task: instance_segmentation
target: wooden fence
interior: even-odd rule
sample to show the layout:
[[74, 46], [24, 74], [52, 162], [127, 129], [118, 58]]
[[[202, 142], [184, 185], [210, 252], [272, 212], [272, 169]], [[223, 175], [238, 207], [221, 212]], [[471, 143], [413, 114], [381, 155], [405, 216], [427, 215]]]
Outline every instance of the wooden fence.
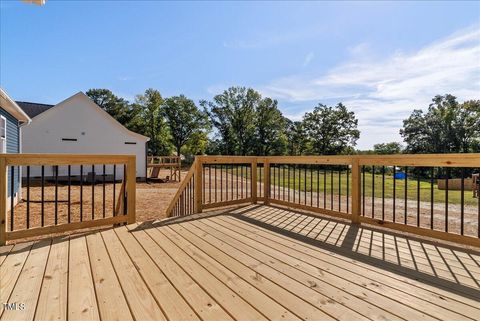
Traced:
[[114, 224], [135, 222], [136, 175], [135, 155], [82, 155], [60, 154], [1, 154], [0, 162], [0, 245], [10, 240]]
[[[355, 223], [365, 223], [450, 241], [480, 246], [480, 199], [472, 199], [472, 186], [466, 183], [472, 172], [478, 173], [480, 169], [480, 154], [426, 154], [420, 155], [407, 155], [303, 156], [292, 157], [288, 156], [257, 157], [253, 156], [201, 156], [197, 158], [167, 211], [168, 216], [180, 216], [200, 213], [204, 210], [245, 203], [255, 203], [274, 204], [347, 219]], [[461, 191], [456, 191], [449, 189], [448, 179], [460, 180]], [[438, 189], [437, 183], [444, 179], [443, 190]], [[480, 185], [474, 186], [478, 194]], [[397, 175], [400, 170], [403, 176]]]

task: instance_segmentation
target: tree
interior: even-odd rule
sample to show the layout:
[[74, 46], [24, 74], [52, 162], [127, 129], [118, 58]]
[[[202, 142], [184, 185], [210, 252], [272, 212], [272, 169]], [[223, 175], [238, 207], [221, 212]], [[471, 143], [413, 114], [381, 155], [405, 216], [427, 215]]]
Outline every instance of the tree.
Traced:
[[385, 143], [375, 144], [373, 148], [374, 148], [374, 153], [377, 154], [383, 155], [392, 154], [398, 154], [402, 152], [403, 151], [403, 147], [400, 143], [396, 142], [391, 142], [389, 143]]
[[150, 155], [170, 155], [172, 147], [170, 143], [170, 139], [167, 126], [165, 122], [162, 107], [164, 101], [159, 91], [152, 89], [147, 89], [144, 95], [138, 95], [136, 98], [136, 105], [140, 112], [140, 116], [142, 120], [141, 128], [139, 128], [140, 133], [150, 138], [150, 142], [148, 144], [148, 151]]
[[261, 99], [260, 94], [251, 88], [239, 87], [230, 87], [221, 94], [215, 96], [211, 102], [201, 101], [201, 103], [209, 117], [214, 127], [216, 128], [221, 141], [221, 148], [224, 154], [241, 155], [246, 155], [251, 152], [255, 134], [255, 110]]
[[[207, 115], [199, 110], [193, 101], [183, 95], [166, 98], [164, 105], [164, 112], [170, 131], [170, 140], [176, 149], [177, 155], [180, 155], [182, 147], [186, 145], [189, 140], [193, 140], [199, 143], [207, 134], [201, 135], [208, 130], [209, 126]], [[198, 148], [195, 153], [199, 152]]]
[[285, 131], [286, 121], [278, 107], [277, 101], [269, 98], [266, 98], [260, 101], [256, 110], [255, 120], [255, 144], [256, 154], [260, 155], [283, 154], [285, 149], [286, 140], [285, 135]]
[[330, 107], [320, 104], [310, 113], [306, 113], [303, 119], [303, 125], [309, 141], [311, 145], [311, 152], [315, 154], [324, 155], [344, 154], [352, 151], [353, 146], [355, 146], [360, 134], [359, 130], [357, 129], [358, 121], [355, 117], [354, 112], [349, 112], [343, 104], [339, 103], [336, 107]]
[[286, 118], [285, 117], [286, 126], [287, 148], [287, 154], [293, 156], [298, 156], [304, 154], [307, 148], [307, 138], [303, 124], [301, 121], [292, 121]]
[[130, 129], [134, 122], [136, 117], [138, 116], [139, 110], [135, 108], [126, 100], [113, 94], [110, 90], [106, 89], [90, 89], [85, 93], [90, 99], [108, 113], [119, 122], [125, 126]]
[[421, 110], [414, 110], [408, 119], [404, 120], [400, 133], [407, 145], [406, 151], [410, 153], [448, 153], [461, 152], [466, 153], [480, 151], [480, 100], [475, 100], [469, 101], [459, 104], [454, 96], [447, 94], [448, 95], [434, 97], [426, 113]]

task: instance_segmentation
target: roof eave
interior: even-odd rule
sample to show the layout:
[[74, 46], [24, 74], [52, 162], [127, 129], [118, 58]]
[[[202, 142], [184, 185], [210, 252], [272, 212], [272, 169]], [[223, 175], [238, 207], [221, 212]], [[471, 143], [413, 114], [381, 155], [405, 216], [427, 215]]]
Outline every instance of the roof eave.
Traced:
[[21, 122], [26, 123], [30, 123], [31, 121], [30, 117], [22, 110], [14, 100], [10, 98], [6, 92], [1, 88], [0, 89], [0, 95], [1, 105], [3, 109], [4, 109], [10, 114], [14, 117]]

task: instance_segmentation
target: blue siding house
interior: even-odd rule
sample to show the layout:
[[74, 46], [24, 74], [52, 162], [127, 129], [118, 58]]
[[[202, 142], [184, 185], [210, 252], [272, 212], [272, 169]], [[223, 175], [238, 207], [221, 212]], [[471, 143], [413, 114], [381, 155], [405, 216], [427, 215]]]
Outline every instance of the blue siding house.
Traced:
[[[1, 87], [0, 89], [0, 153], [21, 153], [21, 125], [31, 122], [30, 119], [27, 115], [7, 94]], [[8, 185], [8, 199], [14, 196], [14, 202], [16, 203], [20, 197], [21, 176], [17, 167], [14, 173], [14, 187], [13, 192], [10, 183]], [[11, 182], [11, 171], [8, 171], [8, 182]], [[11, 203], [8, 200], [8, 205]], [[6, 182], [0, 182], [3, 184]]]

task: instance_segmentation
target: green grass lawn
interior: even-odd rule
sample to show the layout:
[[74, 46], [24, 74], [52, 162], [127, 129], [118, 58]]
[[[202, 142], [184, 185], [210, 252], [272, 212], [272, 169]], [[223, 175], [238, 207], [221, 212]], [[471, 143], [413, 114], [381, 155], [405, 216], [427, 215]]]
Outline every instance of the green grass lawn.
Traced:
[[[287, 169], [275, 168], [275, 180], [274, 177], [274, 171], [271, 167], [271, 184], [280, 187], [280, 193], [284, 193], [281, 188], [284, 186], [292, 189], [304, 191], [323, 192], [331, 193], [333, 187], [333, 194], [339, 194], [339, 171], [333, 172], [333, 184], [331, 178], [332, 172], [327, 170], [326, 175], [323, 170], [319, 171], [317, 177], [317, 171], [306, 169], [306, 187], [305, 184], [305, 169], [302, 168], [300, 173], [298, 167], [295, 171], [295, 180], [293, 177], [294, 173], [293, 168], [290, 168], [290, 179], [288, 179], [288, 173]], [[374, 175], [374, 180], [371, 173], [365, 173], [365, 197], [372, 197], [372, 193], [375, 192], [375, 197], [382, 197], [382, 175], [378, 174]], [[430, 202], [431, 198], [431, 187], [429, 179], [428, 181], [420, 181], [420, 201]], [[417, 178], [407, 179], [407, 197], [411, 200], [417, 200]], [[394, 182], [392, 174], [385, 174], [385, 198], [393, 198], [393, 190]], [[433, 189], [435, 203], [444, 203], [446, 195], [445, 190], [439, 190], [435, 180], [434, 182]], [[448, 200], [450, 204], [461, 204], [461, 191], [448, 190]], [[397, 198], [404, 198], [405, 192], [405, 180], [397, 180], [395, 182], [395, 194]], [[464, 204], [474, 206], [480, 201], [476, 198], [473, 198], [473, 194], [471, 190], [465, 190], [464, 195]], [[340, 178], [341, 195], [346, 195], [347, 191], [347, 178], [346, 171], [343, 171]], [[349, 174], [349, 183], [351, 189], [351, 171]], [[260, 180], [260, 167], [257, 176]], [[262, 182], [265, 174], [261, 172]], [[246, 170], [242, 176], [246, 177]]]

